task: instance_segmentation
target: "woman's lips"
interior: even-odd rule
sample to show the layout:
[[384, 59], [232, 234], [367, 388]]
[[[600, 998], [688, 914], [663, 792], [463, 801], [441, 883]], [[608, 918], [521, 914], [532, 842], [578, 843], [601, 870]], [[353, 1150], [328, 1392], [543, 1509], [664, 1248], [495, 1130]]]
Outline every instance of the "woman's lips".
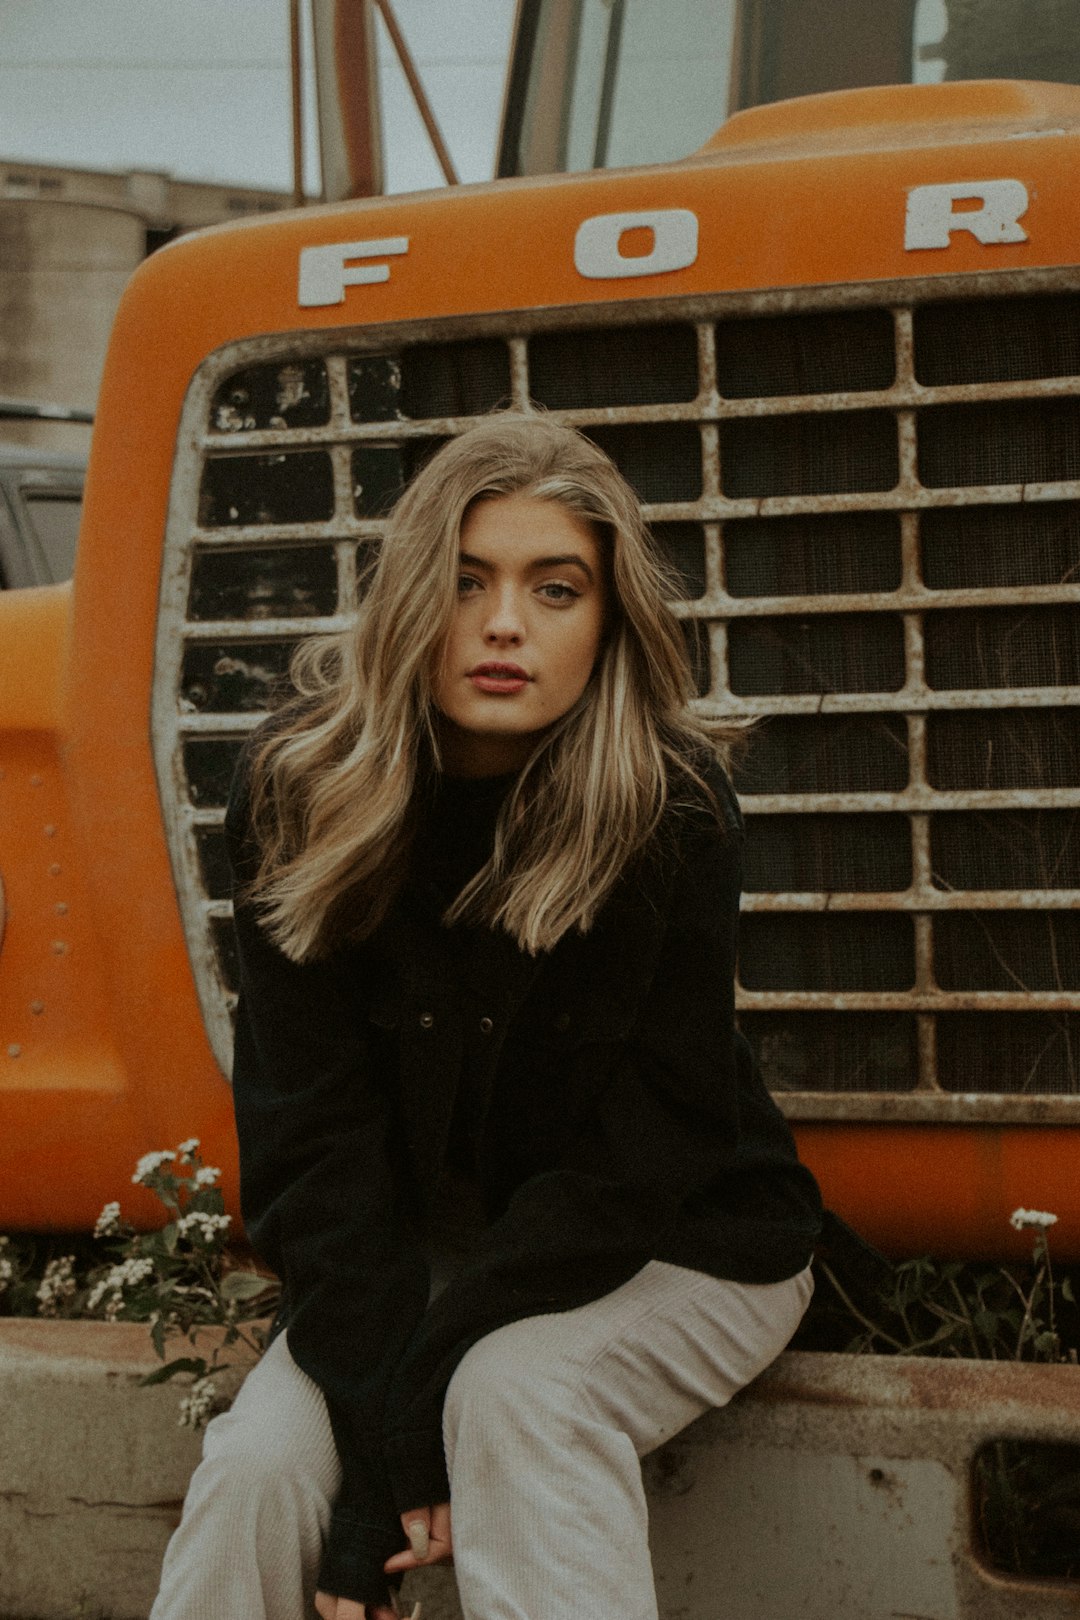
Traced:
[[523, 669], [516, 665], [491, 662], [477, 666], [469, 672], [467, 677], [476, 689], [486, 694], [501, 695], [512, 695], [521, 691], [528, 685], [531, 679]]

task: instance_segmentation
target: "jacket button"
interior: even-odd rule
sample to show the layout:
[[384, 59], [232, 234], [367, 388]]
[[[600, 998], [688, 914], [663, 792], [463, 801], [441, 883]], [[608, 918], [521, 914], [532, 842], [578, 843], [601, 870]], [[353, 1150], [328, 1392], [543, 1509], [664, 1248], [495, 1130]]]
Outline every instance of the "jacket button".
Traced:
[[571, 1021], [570, 1014], [564, 1011], [555, 1019], [555, 1027], [558, 1032], [563, 1033], [569, 1029]]
[[422, 1029], [429, 1030], [434, 1027], [435, 1021], [434, 1015], [430, 1012], [423, 1012], [419, 1018], [419, 1024]]
[[479, 1026], [481, 1033], [486, 1035], [491, 1033], [494, 1027], [492, 1018], [485, 1016], [479, 1020]]

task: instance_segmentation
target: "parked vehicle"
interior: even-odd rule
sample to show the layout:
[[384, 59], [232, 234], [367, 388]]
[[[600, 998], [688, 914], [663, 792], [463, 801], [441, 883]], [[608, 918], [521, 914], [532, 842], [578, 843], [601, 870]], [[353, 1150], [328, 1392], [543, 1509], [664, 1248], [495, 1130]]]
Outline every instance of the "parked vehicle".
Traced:
[[[231, 766], [302, 636], [346, 621], [390, 499], [434, 445], [492, 407], [543, 408], [585, 428], [639, 489], [661, 545], [679, 567], [702, 704], [762, 720], [739, 781], [750, 822], [739, 1014], [831, 1204], [894, 1252], [1009, 1253], [1009, 1211], [1028, 1204], [1057, 1212], [1056, 1252], [1079, 1255], [1080, 812], [1080, 237], [1072, 181], [1080, 152], [1080, 88], [1003, 79], [1008, 52], [965, 81], [973, 50], [1046, 32], [989, 27], [1017, 8], [956, 8], [960, 82], [884, 85], [951, 46], [919, 43], [915, 6], [549, 4], [522, 5], [506, 115], [502, 172], [581, 168], [479, 187], [341, 203], [210, 231], [166, 246], [135, 273], [115, 323], [93, 436], [77, 585], [7, 593], [0, 605], [0, 864], [8, 907], [0, 964], [0, 1224], [89, 1225], [141, 1152], [199, 1134], [236, 1205], [227, 1071], [235, 980], [221, 821]], [[1072, 38], [1059, 37], [1054, 71], [1080, 78]], [[676, 158], [724, 115], [731, 115], [692, 158]]]
[[73, 572], [86, 459], [72, 454], [36, 450], [0, 441], [0, 589], [59, 583], [70, 578]]

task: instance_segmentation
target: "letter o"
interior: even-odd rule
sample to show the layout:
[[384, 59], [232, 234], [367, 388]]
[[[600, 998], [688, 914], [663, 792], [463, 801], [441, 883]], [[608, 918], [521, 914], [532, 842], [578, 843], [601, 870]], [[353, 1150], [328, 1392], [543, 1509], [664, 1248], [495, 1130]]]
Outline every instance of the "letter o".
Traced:
[[[588, 279], [630, 278], [667, 273], [690, 267], [697, 259], [699, 224], [697, 215], [688, 209], [673, 208], [602, 214], [591, 217], [582, 222], [575, 236], [574, 263], [579, 274]], [[619, 249], [624, 232], [637, 228], [648, 228], [654, 233], [653, 251], [643, 256], [624, 256]]]

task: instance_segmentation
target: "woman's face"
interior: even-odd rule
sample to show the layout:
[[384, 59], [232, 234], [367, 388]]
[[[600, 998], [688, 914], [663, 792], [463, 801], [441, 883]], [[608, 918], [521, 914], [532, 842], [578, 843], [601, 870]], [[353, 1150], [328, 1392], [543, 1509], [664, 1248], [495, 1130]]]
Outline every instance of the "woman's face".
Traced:
[[571, 709], [586, 687], [598, 656], [604, 622], [605, 592], [600, 544], [591, 526], [555, 501], [517, 494], [478, 501], [467, 513], [461, 532], [457, 606], [434, 678], [434, 701], [443, 718], [442, 741], [445, 767], [454, 774], [482, 776], [515, 770], [525, 763], [540, 734]]

